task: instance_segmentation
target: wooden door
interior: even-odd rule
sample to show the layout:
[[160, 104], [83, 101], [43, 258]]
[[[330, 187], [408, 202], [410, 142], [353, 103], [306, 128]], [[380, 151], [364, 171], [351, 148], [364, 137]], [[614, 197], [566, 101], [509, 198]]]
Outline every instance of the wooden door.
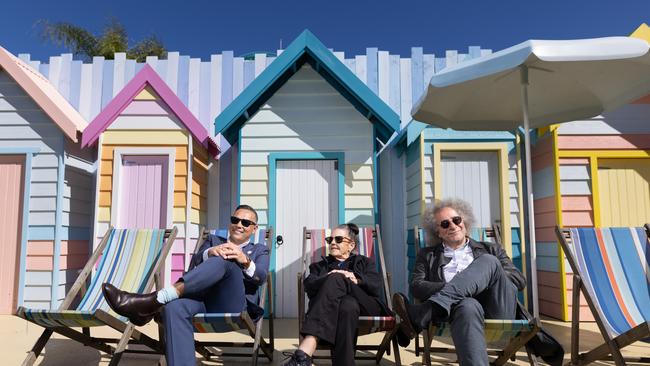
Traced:
[[119, 212], [116, 228], [165, 228], [167, 224], [168, 190], [168, 156], [153, 155], [147, 156], [124, 155], [121, 162], [119, 200], [118, 212]]
[[279, 318], [297, 318], [297, 273], [301, 270], [302, 238], [303, 227], [314, 229], [323, 228], [329, 228], [338, 224], [338, 198], [339, 200], [337, 162], [333, 160], [291, 160], [289, 161], [277, 161], [276, 216], [277, 235], [282, 235], [284, 243], [276, 248], [276, 313]]
[[598, 159], [598, 174], [600, 205], [601, 227], [634, 226], [642, 226], [650, 221], [650, 159]]
[[2, 202], [0, 212], [0, 314], [11, 314], [15, 312], [17, 304], [17, 286], [22, 226], [24, 178], [24, 166], [25, 160], [24, 156], [0, 155], [0, 202]]

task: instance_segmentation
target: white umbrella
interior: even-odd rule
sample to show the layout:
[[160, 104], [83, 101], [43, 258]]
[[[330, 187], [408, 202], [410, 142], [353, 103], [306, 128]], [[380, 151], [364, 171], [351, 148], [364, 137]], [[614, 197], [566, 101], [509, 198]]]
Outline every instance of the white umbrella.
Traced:
[[504, 50], [448, 68], [433, 76], [424, 95], [420, 99], [411, 112], [415, 120], [458, 130], [514, 130], [523, 124], [525, 145], [527, 202], [530, 245], [532, 299], [534, 315], [539, 317], [536, 271], [536, 256], [529, 129], [569, 121], [593, 117], [650, 93], [650, 45], [644, 40], [625, 37], [608, 37], [595, 39], [550, 41], [544, 40], [530, 40]]

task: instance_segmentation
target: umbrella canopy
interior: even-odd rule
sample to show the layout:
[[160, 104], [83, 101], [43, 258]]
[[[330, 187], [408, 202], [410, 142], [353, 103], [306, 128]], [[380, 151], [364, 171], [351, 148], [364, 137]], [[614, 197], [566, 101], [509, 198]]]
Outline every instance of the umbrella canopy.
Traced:
[[536, 252], [529, 129], [567, 121], [589, 118], [639, 98], [650, 93], [650, 45], [644, 40], [625, 37], [609, 37], [596, 39], [551, 41], [531, 40], [487, 56], [451, 67], [432, 77], [426, 92], [413, 108], [412, 113], [415, 120], [458, 130], [511, 130], [523, 125], [524, 131], [528, 225], [530, 266], [531, 298], [534, 316], [539, 318], [536, 259]]
[[550, 41], [546, 40], [530, 40], [504, 50], [448, 68], [432, 77], [426, 92], [419, 100], [411, 112], [415, 120], [459, 130], [511, 130], [523, 124], [523, 105], [521, 101], [521, 66], [526, 67], [528, 72], [529, 123], [532, 128], [594, 116], [647, 94], [650, 88], [650, 63], [649, 44], [644, 40], [626, 37], [609, 37], [595, 39]]

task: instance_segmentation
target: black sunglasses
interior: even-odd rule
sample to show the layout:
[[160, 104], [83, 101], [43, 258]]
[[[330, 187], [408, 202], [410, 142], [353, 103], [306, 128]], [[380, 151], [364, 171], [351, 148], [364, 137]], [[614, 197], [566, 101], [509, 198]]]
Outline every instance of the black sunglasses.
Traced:
[[446, 219], [441, 221], [440, 223], [440, 227], [441, 227], [444, 229], [446, 229], [450, 227], [451, 222], [453, 222], [456, 226], [460, 225], [463, 221], [462, 217], [460, 216], [456, 216], [451, 218], [451, 221]]
[[230, 219], [231, 224], [236, 225], [241, 221], [242, 226], [246, 228], [250, 226], [251, 225], [255, 225], [257, 224], [253, 221], [246, 219], [241, 219], [235, 216], [231, 216]]
[[346, 237], [342, 236], [338, 236], [332, 237], [333, 236], [329, 236], [325, 238], [325, 241], [329, 244], [331, 244], [333, 240], [334, 241], [338, 244], [340, 244], [344, 241], [348, 241], [351, 242], [352, 240]]

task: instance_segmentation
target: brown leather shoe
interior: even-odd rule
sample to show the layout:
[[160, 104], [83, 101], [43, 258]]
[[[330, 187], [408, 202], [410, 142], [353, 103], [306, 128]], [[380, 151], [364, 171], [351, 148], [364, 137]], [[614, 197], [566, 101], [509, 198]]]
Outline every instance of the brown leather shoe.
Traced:
[[158, 313], [162, 305], [156, 300], [157, 293], [155, 292], [148, 294], [135, 294], [120, 290], [108, 282], [102, 285], [102, 292], [109, 306], [117, 313], [128, 318], [131, 323], [138, 326], [142, 326], [151, 321], [156, 313]]

